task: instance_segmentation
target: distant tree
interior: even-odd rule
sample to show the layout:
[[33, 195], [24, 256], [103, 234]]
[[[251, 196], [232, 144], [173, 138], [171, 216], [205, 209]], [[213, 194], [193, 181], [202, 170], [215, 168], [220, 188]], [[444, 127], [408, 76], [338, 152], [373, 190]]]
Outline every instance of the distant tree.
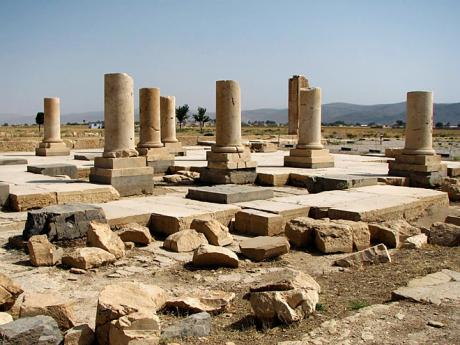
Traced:
[[197, 112], [199, 113], [193, 115], [194, 120], [199, 123], [201, 133], [203, 132], [203, 128], [205, 123], [210, 121], [210, 120], [209, 116], [206, 115], [206, 111], [207, 109], [202, 107], [198, 107]]
[[460, 123], [459, 124], [458, 122], [457, 127], [460, 127]]
[[3, 125], [5, 127], [7, 127], [9, 124], [5, 122]]
[[396, 126], [399, 127], [405, 127], [405, 122], [402, 120], [397, 120], [395, 123]]
[[39, 126], [39, 131], [40, 133], [41, 125], [45, 124], [44, 123], [44, 113], [42, 112], [38, 112], [36, 115], [35, 121]]
[[445, 125], [441, 122], [437, 122], [435, 125], [436, 128], [443, 128], [444, 126]]
[[176, 108], [176, 117], [179, 124], [180, 129], [181, 129], [183, 124], [185, 124], [186, 121], [189, 117], [189, 113], [188, 115], [189, 110], [189, 106], [186, 104], [182, 105], [184, 106], [180, 106]]

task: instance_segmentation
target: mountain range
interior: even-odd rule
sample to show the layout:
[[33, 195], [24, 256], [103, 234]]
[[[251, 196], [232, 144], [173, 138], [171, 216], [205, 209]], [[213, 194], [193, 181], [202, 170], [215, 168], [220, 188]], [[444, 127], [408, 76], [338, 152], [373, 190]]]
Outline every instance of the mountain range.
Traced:
[[[373, 122], [381, 124], [392, 124], [399, 119], [405, 121], [406, 106], [404, 101], [400, 103], [369, 105], [362, 105], [347, 103], [330, 103], [322, 105], [322, 123], [331, 123], [337, 121], [342, 121], [348, 124], [353, 124], [357, 123], [366, 124]], [[261, 109], [247, 110], [242, 110], [242, 120], [246, 122], [249, 121], [264, 121], [268, 120], [280, 123], [287, 123], [288, 116], [288, 112], [287, 108], [282, 109], [266, 108]], [[434, 122], [452, 123], [450, 125], [456, 125], [460, 123], [460, 103], [436, 103], [434, 106]], [[68, 123], [75, 123], [99, 121], [103, 119], [103, 111], [93, 111], [89, 112], [63, 114], [61, 121], [63, 124]], [[35, 123], [35, 114], [29, 116], [18, 114], [4, 114], [0, 113], [0, 123], [16, 124]], [[209, 113], [210, 117], [215, 117], [214, 113]], [[138, 113], [135, 118], [138, 119]]]

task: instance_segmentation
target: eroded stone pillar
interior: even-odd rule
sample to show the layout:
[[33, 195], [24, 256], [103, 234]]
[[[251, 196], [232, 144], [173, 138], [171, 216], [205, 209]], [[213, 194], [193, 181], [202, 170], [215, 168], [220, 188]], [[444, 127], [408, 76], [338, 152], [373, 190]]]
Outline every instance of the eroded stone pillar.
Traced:
[[432, 92], [426, 91], [413, 91], [407, 93], [406, 115], [405, 146], [403, 150], [395, 156], [395, 160], [389, 162], [389, 175], [407, 177], [411, 186], [420, 187], [434, 187], [438, 186], [442, 183], [442, 179], [447, 175], [447, 166], [441, 162], [441, 157], [436, 154], [432, 146], [433, 110], [433, 96]]
[[207, 168], [201, 171], [200, 179], [205, 183], [220, 184], [235, 183], [240, 184], [249, 183], [253, 183], [256, 177], [256, 162], [251, 160], [251, 154], [249, 148], [245, 147], [241, 144], [241, 117], [240, 88], [238, 82], [231, 80], [222, 80], [216, 82], [216, 144], [212, 146], [211, 151], [207, 151]]
[[182, 143], [178, 141], [176, 137], [176, 133], [175, 96], [160, 96], [161, 128], [161, 140], [170, 153], [176, 156], [186, 156], [186, 150], [182, 147]]
[[329, 150], [325, 149], [321, 142], [321, 89], [317, 87], [312, 88], [301, 88], [299, 94], [299, 126], [298, 143], [295, 149], [290, 150], [290, 154], [284, 158], [284, 166], [307, 168], [319, 168], [334, 167], [333, 157], [330, 155]]
[[300, 88], [309, 88], [309, 82], [304, 76], [300, 75], [295, 75], [289, 79], [288, 88], [288, 134], [293, 135], [298, 134], [299, 124], [300, 98]]
[[61, 138], [60, 119], [60, 100], [57, 96], [50, 98], [44, 98], [44, 138], [42, 142], [36, 150], [36, 155], [41, 156], [54, 156], [69, 155], [70, 151], [62, 140]]
[[135, 149], [134, 138], [134, 113], [133, 90], [133, 80], [127, 73], [115, 73], [104, 75], [104, 98], [105, 143], [103, 157], [96, 157], [94, 161], [94, 166], [90, 171], [89, 180], [93, 183], [110, 184], [119, 192], [121, 196], [127, 196], [141, 194], [150, 194], [153, 190], [153, 168], [147, 166], [146, 157], [142, 156], [138, 157], [138, 153]]
[[133, 85], [133, 80], [127, 73], [113, 73], [104, 75], [104, 124], [105, 128], [104, 133], [105, 137], [105, 141], [103, 157], [111, 158], [124, 157], [134, 157], [139, 154], [135, 149], [134, 108]]

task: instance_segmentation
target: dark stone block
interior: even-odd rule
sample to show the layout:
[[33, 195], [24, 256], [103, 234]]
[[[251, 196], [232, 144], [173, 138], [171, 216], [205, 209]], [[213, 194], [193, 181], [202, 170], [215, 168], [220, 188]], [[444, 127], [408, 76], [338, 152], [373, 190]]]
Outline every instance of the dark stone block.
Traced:
[[354, 175], [337, 175], [317, 176], [313, 176], [297, 174], [291, 174], [289, 180], [289, 184], [294, 186], [306, 188], [311, 193], [319, 193], [324, 191], [339, 190], [361, 187], [373, 185], [377, 185], [379, 180], [375, 177], [373, 177]]
[[49, 176], [66, 175], [73, 179], [78, 179], [78, 170], [76, 166], [71, 164], [46, 164], [44, 165], [27, 165], [27, 171], [30, 172]]
[[0, 165], [21, 165], [28, 164], [28, 162], [26, 159], [14, 158], [4, 158], [0, 159]]
[[147, 166], [153, 167], [154, 171], [154, 174], [163, 174], [167, 172], [169, 168], [170, 167], [174, 165], [174, 160], [157, 160], [153, 161], [147, 161]]
[[203, 187], [189, 188], [188, 193], [186, 197], [190, 199], [202, 201], [226, 204], [249, 201], [256, 200], [260, 200], [272, 198], [274, 194], [272, 189], [268, 188], [252, 186], [228, 185], [219, 185], [221, 186]]
[[49, 241], [58, 240], [68, 240], [85, 237], [89, 227], [89, 223], [94, 220], [103, 223], [107, 222], [103, 209], [96, 206], [85, 204], [68, 204], [64, 205], [55, 205], [46, 207], [39, 210], [33, 210], [28, 212], [27, 219], [23, 233], [24, 240], [28, 240], [32, 235], [47, 234]]
[[0, 341], [2, 345], [58, 345], [63, 341], [63, 337], [59, 329], [57, 322], [50, 316], [39, 315], [32, 317], [24, 317], [12, 322], [6, 324], [0, 325]]
[[230, 170], [222, 169], [217, 169], [203, 168], [200, 172], [200, 181], [204, 184], [252, 184], [255, 182], [257, 175], [255, 168], [247, 169]]
[[10, 191], [10, 187], [8, 183], [0, 182], [0, 209], [8, 204], [8, 202]]

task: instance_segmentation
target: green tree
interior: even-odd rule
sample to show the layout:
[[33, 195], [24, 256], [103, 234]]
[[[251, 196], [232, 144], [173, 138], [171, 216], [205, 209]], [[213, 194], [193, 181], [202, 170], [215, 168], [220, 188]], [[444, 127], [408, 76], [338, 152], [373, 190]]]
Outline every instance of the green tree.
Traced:
[[443, 128], [444, 126], [445, 125], [441, 122], [437, 122], [435, 125], [436, 128]]
[[40, 133], [41, 125], [45, 124], [44, 123], [44, 113], [42, 112], [38, 112], [36, 115], [35, 121], [39, 126], [39, 131]]
[[196, 123], [197, 122], [198, 122], [200, 127], [200, 131], [201, 133], [203, 132], [203, 128], [205, 123], [210, 121], [210, 118], [206, 114], [207, 109], [202, 107], [198, 107], [197, 112], [198, 110], [198, 114], [194, 114], [193, 117]]
[[182, 105], [184, 106], [180, 106], [176, 108], [176, 118], [179, 123], [179, 126], [181, 130], [183, 123], [184, 125], [186, 121], [189, 117], [189, 113], [188, 115], [189, 110], [189, 106], [186, 104]]

